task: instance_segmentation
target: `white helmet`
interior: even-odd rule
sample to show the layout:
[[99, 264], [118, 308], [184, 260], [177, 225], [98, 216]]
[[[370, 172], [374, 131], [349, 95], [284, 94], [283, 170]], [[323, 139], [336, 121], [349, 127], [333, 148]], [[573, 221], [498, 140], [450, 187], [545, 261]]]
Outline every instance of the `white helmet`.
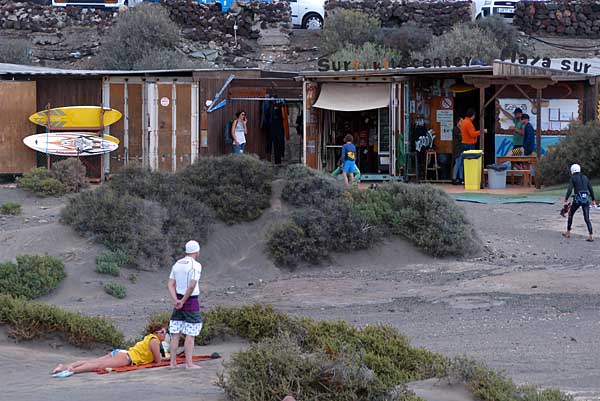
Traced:
[[573, 164], [572, 166], [571, 164], [570, 170], [572, 175], [581, 172], [581, 166], [578, 164]]

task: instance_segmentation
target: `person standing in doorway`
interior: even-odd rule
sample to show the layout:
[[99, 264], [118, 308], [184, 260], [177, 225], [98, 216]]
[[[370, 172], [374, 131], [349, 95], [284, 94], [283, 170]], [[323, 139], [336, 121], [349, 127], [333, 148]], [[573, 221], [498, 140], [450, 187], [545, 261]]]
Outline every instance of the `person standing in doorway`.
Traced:
[[[480, 131], [475, 129], [473, 122], [476, 114], [474, 109], [470, 108], [466, 111], [466, 115], [462, 122], [460, 127], [461, 133], [461, 154], [457, 162], [459, 167], [457, 173], [458, 174], [453, 174], [453, 185], [460, 185], [464, 180], [464, 176], [463, 153], [468, 150], [472, 150], [476, 149], [477, 141], [480, 135]], [[483, 133], [487, 132], [484, 128]]]
[[233, 140], [233, 153], [239, 154], [244, 153], [246, 141], [247, 131], [247, 120], [245, 111], [238, 111], [236, 114], [236, 119], [233, 123], [231, 129], [231, 133]]
[[464, 118], [460, 117], [457, 122], [453, 129], [452, 136], [452, 144], [454, 164], [453, 173], [453, 183], [456, 183], [459, 172], [460, 165], [459, 160], [461, 156], [462, 152], [461, 144], [462, 140], [461, 128], [460, 127]]
[[571, 238], [570, 237], [574, 213], [581, 207], [589, 235], [586, 241], [593, 242], [593, 229], [589, 215], [590, 207], [590, 203], [595, 207], [595, 197], [593, 188], [587, 176], [583, 175], [579, 164], [574, 164], [570, 167], [571, 177], [564, 202], [566, 206], [572, 192], [573, 194], [573, 201], [568, 214], [567, 231], [562, 235], [567, 238]]
[[523, 155], [523, 151], [524, 131], [524, 125], [522, 121], [522, 117], [523, 113], [521, 108], [514, 108], [514, 115], [512, 115], [501, 107], [499, 107], [500, 111], [508, 118], [514, 123], [510, 128], [513, 134], [512, 141], [513, 143], [512, 156], [519, 156]]
[[356, 166], [356, 148], [353, 142], [353, 136], [349, 134], [345, 136], [344, 141], [345, 143], [342, 148], [341, 162], [342, 164], [342, 172], [344, 179], [346, 185], [351, 185], [354, 181], [354, 174]]
[[535, 150], [535, 130], [530, 122], [530, 118], [528, 114], [523, 114], [521, 118], [523, 128], [524, 132], [523, 145], [523, 152], [525, 156], [530, 156]]
[[200, 368], [193, 364], [192, 358], [194, 349], [194, 338], [200, 334], [202, 327], [199, 300], [199, 282], [201, 275], [202, 266], [197, 260], [200, 250], [198, 242], [192, 240], [186, 243], [185, 248], [186, 256], [176, 262], [173, 266], [169, 277], [168, 286], [169, 293], [174, 303], [174, 309], [170, 320], [169, 331], [172, 336], [170, 345], [171, 353], [170, 366], [176, 368], [176, 358], [181, 334], [185, 335], [184, 347], [185, 353], [185, 366], [189, 369]]

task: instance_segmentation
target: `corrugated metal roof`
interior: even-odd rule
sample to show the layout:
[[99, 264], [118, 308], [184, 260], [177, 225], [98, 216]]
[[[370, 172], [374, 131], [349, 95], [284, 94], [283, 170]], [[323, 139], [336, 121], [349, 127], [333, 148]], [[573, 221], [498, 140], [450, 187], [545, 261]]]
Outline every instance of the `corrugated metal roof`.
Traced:
[[386, 76], [409, 75], [439, 74], [458, 73], [490, 72], [493, 70], [492, 66], [471, 65], [473, 66], [451, 67], [439, 67], [423, 68], [425, 67], [392, 68], [377, 70], [373, 69], [340, 71], [308, 71], [300, 72], [299, 75], [309, 78], [328, 77], [336, 77], [341, 76], [345, 77], [360, 76]]
[[[560, 59], [552, 58], [551, 61], [550, 67], [545, 67], [541, 66], [542, 60], [538, 60], [535, 65], [531, 65], [532, 60], [529, 60], [527, 64], [522, 64], [517, 61], [513, 62], [509, 60], [496, 60], [495, 64], [514, 66], [531, 71], [552, 71], [558, 73], [555, 75], [562, 75], [574, 78], [585, 79], [589, 77], [595, 77], [600, 76], [600, 58], [566, 58]], [[576, 72], [573, 67], [575, 62], [584, 69], [587, 64], [587, 72]], [[569, 64], [564, 65], [566, 62]]]
[[130, 70], [76, 70], [64, 69], [36, 66], [0, 63], [0, 75], [42, 75], [65, 76], [105, 76], [109, 75], [113, 76], [124, 75], [148, 75], [181, 74], [199, 72], [210, 72], [261, 71], [279, 73], [297, 74], [297, 72], [268, 70], [257, 68], [246, 68], [248, 69], [234, 68], [204, 69], [183, 69], [161, 70], [139, 70], [134, 71]]

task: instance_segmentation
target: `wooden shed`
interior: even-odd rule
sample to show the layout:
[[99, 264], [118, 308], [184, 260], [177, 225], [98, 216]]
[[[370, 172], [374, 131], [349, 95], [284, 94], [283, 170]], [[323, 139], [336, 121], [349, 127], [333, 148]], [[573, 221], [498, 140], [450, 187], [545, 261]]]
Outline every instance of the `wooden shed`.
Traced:
[[[119, 148], [108, 157], [91, 157], [85, 160], [96, 177], [114, 172], [126, 165], [136, 164], [157, 170], [176, 171], [192, 163], [200, 157], [222, 155], [230, 151], [224, 142], [224, 128], [226, 121], [233, 118], [237, 110], [245, 110], [248, 117], [248, 146], [246, 151], [268, 159], [265, 135], [260, 126], [262, 100], [268, 95], [296, 102], [300, 111], [302, 98], [302, 84], [294, 79], [297, 73], [264, 71], [259, 69], [222, 69], [150, 71], [116, 71], [70, 70], [0, 64], [0, 104], [3, 111], [0, 132], [0, 174], [20, 174], [44, 163], [45, 157], [24, 146], [22, 141], [25, 136], [38, 132], [43, 132], [44, 128], [35, 126], [28, 121], [28, 116], [47, 107], [59, 107], [79, 105], [101, 105], [119, 110], [123, 113], [123, 118], [115, 124], [105, 128], [104, 133], [113, 135], [121, 141]], [[211, 108], [208, 101], [216, 103]]]

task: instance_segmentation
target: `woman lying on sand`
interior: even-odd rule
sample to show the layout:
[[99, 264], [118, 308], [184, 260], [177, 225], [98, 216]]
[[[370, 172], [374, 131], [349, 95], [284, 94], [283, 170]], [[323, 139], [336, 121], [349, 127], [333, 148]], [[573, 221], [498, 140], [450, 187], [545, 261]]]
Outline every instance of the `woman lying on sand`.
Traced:
[[59, 364], [51, 373], [55, 377], [68, 377], [76, 373], [91, 372], [99, 369], [124, 367], [131, 365], [141, 365], [161, 361], [160, 343], [165, 340], [167, 331], [165, 326], [158, 324], [154, 324], [149, 327], [149, 334], [146, 335], [143, 340], [138, 342], [132, 347], [127, 350], [116, 349], [104, 356], [99, 358], [87, 360], [81, 360], [67, 365]]

